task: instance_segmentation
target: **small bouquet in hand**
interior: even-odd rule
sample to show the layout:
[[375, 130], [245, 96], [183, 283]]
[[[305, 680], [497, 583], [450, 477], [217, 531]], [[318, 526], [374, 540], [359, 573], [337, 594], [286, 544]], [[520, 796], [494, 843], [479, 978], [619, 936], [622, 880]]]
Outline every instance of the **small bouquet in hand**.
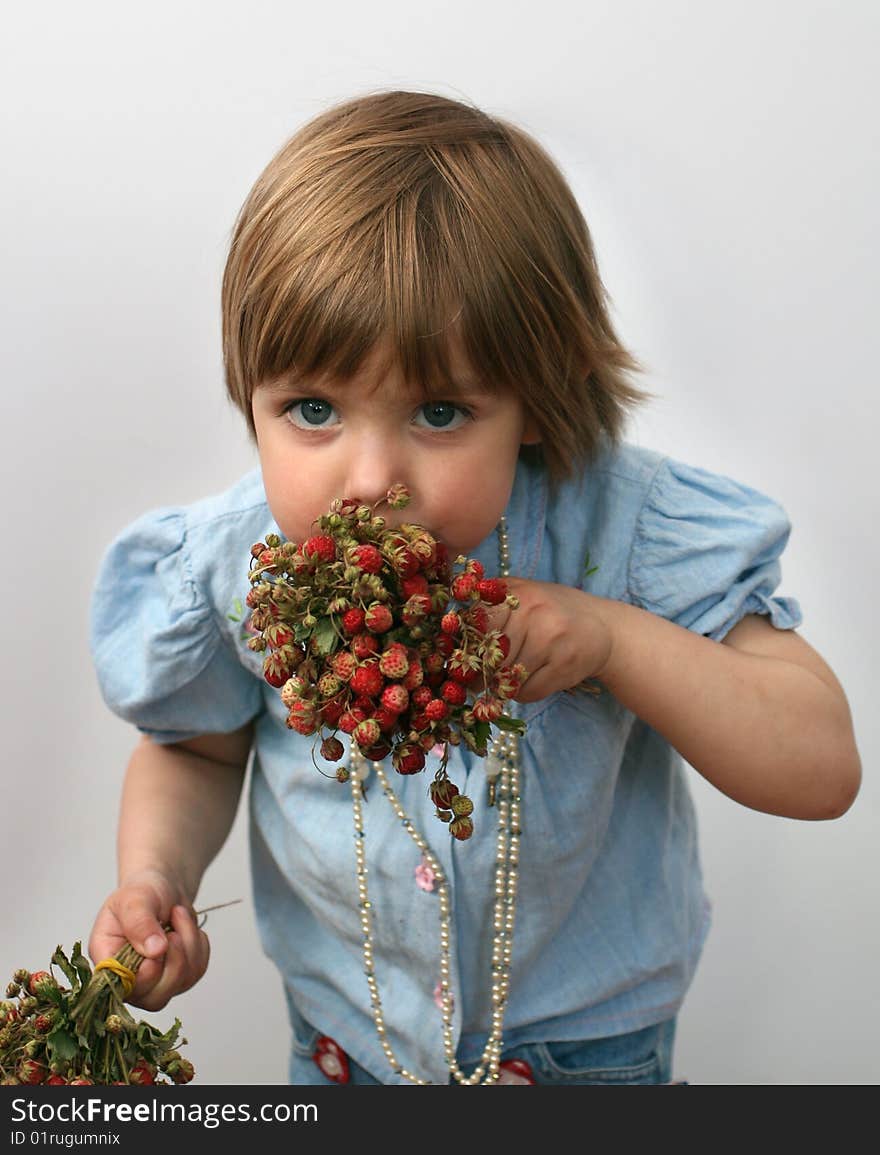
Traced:
[[[379, 761], [390, 755], [395, 771], [407, 776], [424, 770], [427, 752], [437, 749], [441, 762], [428, 788], [438, 816], [458, 840], [473, 834], [472, 803], [447, 776], [449, 747], [463, 742], [478, 756], [486, 756], [493, 726], [523, 734], [525, 723], [504, 713], [504, 701], [516, 695], [527, 675], [522, 664], [506, 665], [510, 646], [506, 634], [490, 628], [488, 607], [499, 604], [518, 605], [501, 578], [486, 578], [478, 560], [460, 556], [451, 564], [446, 547], [418, 524], [390, 526], [376, 510], [384, 504], [397, 511], [406, 507], [410, 496], [403, 485], [396, 485], [373, 507], [338, 498], [315, 524], [315, 534], [300, 544], [272, 535], [252, 546], [247, 603], [251, 610], [249, 648], [265, 654], [263, 677], [278, 690], [288, 712], [287, 725], [302, 735], [317, 735], [315, 747], [326, 762], [340, 762], [345, 752], [337, 732], [348, 734], [366, 758]], [[345, 782], [350, 772], [340, 766], [334, 777]]]
[[71, 985], [63, 986], [51, 971], [16, 970], [6, 990], [6, 1000], [0, 1002], [0, 1084], [52, 1085], [188, 1083], [194, 1076], [193, 1065], [176, 1050], [181, 1023], [177, 1018], [165, 1034], [145, 1021], [136, 1022], [124, 1004], [127, 977], [135, 972], [143, 958], [129, 944], [94, 973], [77, 942], [68, 960], [59, 945], [51, 959]]

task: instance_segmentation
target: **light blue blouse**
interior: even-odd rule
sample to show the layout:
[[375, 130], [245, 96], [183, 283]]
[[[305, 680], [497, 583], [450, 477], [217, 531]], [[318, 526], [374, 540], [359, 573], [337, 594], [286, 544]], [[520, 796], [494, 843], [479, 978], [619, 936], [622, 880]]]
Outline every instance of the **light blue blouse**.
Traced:
[[[249, 795], [253, 889], [260, 935], [299, 1011], [381, 1081], [396, 1082], [376, 1036], [361, 955], [350, 790], [317, 772], [311, 758], [312, 740], [287, 729], [280, 694], [261, 678], [262, 657], [246, 648], [244, 627], [227, 616], [248, 591], [249, 546], [276, 530], [257, 469], [225, 492], [183, 507], [153, 509], [120, 533], [102, 558], [91, 605], [91, 648], [100, 688], [108, 707], [162, 744], [257, 722]], [[521, 745], [523, 830], [510, 997], [505, 1022], [505, 1044], [598, 1037], [639, 1029], [675, 1015], [690, 985], [710, 924], [710, 905], [702, 885], [695, 814], [681, 757], [656, 733], [604, 691], [598, 696], [562, 693], [518, 708], [528, 728]], [[521, 461], [508, 510], [512, 574], [569, 585], [643, 608], [718, 641], [746, 614], [768, 615], [776, 628], [794, 628], [803, 620], [796, 600], [774, 596], [790, 524], [781, 506], [745, 485], [625, 443], [604, 449], [593, 465], [552, 495], [542, 468]], [[437, 894], [417, 887], [418, 851], [371, 778], [364, 815], [378, 982], [392, 1045], [402, 1064], [434, 1082], [447, 1082], [439, 1014], [433, 999], [439, 964]], [[427, 792], [428, 774], [393, 778], [398, 795], [452, 880], [454, 909], [452, 954], [456, 1036], [461, 1063], [480, 1055], [489, 1019], [492, 889], [496, 812], [487, 808], [482, 760], [459, 748], [451, 753], [450, 777], [475, 800], [475, 837], [459, 844], [436, 819]], [[474, 551], [489, 573], [498, 572], [495, 534]], [[598, 571], [585, 578], [586, 556]]]

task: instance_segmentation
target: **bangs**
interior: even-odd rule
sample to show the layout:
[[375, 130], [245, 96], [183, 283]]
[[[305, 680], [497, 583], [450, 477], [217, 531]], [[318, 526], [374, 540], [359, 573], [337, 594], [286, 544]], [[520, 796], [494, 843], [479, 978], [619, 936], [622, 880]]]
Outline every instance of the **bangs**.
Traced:
[[[360, 197], [351, 187], [351, 173], [336, 173], [323, 198], [312, 198], [308, 234], [292, 228], [284, 247], [250, 284], [241, 313], [240, 347], [245, 353], [245, 376], [255, 384], [281, 377], [299, 379], [327, 377], [346, 382], [361, 371], [367, 358], [381, 347], [383, 374], [395, 365], [409, 384], [431, 397], [451, 397], [468, 389], [496, 390], [504, 384], [485, 369], [492, 356], [478, 336], [490, 329], [488, 319], [477, 316], [474, 288], [467, 273], [480, 243], [436, 167], [421, 154], [391, 166], [383, 156], [381, 180], [369, 182], [362, 168]], [[388, 186], [395, 179], [402, 186], [397, 196], [389, 197]], [[415, 175], [411, 170], [418, 160], [427, 171]], [[348, 188], [344, 204], [339, 203], [338, 187]], [[319, 221], [334, 221], [333, 228], [321, 229]], [[344, 206], [350, 219], [339, 223]]]

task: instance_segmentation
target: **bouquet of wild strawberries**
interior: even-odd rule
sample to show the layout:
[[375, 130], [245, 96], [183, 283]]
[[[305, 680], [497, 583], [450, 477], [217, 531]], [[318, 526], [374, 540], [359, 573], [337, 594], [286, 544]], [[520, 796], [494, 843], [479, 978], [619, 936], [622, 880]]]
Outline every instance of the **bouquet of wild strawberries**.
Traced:
[[[6, 990], [6, 1000], [0, 1002], [0, 1085], [70, 1084], [124, 1084], [187, 1083], [194, 1077], [193, 1065], [175, 1049], [181, 1024], [176, 1018], [170, 1030], [163, 1033], [145, 1021], [136, 1022], [124, 1005], [122, 979], [107, 969], [93, 970], [76, 942], [69, 960], [59, 945], [50, 961], [59, 967], [71, 986], [64, 987], [50, 971], [16, 970]], [[128, 943], [114, 958], [125, 972], [136, 970], [141, 958]]]
[[[458, 840], [473, 834], [472, 803], [447, 777], [449, 746], [463, 742], [478, 755], [486, 756], [493, 725], [522, 734], [524, 723], [504, 713], [504, 701], [516, 695], [527, 674], [522, 664], [508, 665], [509, 641], [504, 633], [491, 629], [487, 606], [517, 603], [500, 578], [486, 578], [479, 560], [459, 556], [451, 564], [446, 548], [423, 527], [411, 523], [390, 527], [376, 511], [385, 502], [395, 511], [406, 507], [410, 496], [403, 485], [396, 485], [373, 507], [338, 498], [315, 524], [316, 532], [302, 543], [283, 541], [274, 533], [252, 546], [247, 603], [251, 610], [249, 648], [265, 653], [263, 677], [278, 690], [288, 711], [287, 726], [303, 735], [317, 735], [315, 746], [327, 762], [339, 762], [346, 752], [336, 733], [343, 731], [367, 758], [379, 761], [389, 756], [396, 771], [407, 776], [424, 770], [427, 753], [437, 748], [441, 761], [428, 790], [438, 816]], [[341, 766], [334, 777], [345, 782], [350, 772]]]

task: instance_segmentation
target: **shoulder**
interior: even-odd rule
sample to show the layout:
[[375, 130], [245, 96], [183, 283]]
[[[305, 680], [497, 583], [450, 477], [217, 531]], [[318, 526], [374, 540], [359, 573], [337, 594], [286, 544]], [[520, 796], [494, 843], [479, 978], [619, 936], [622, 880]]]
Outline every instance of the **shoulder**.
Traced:
[[239, 523], [254, 522], [260, 524], [267, 518], [268, 510], [261, 470], [257, 467], [250, 471], [225, 490], [196, 500], [179, 508], [188, 532], [194, 533], [216, 529], [224, 522]]
[[101, 600], [124, 601], [128, 595], [146, 596], [148, 589], [160, 586], [172, 603], [182, 609], [209, 611], [212, 607], [226, 611], [231, 601], [246, 591], [250, 546], [273, 528], [274, 523], [267, 504], [259, 468], [250, 471], [223, 491], [184, 504], [161, 506], [146, 511], [116, 534], [100, 563], [96, 593]]
[[664, 455], [654, 450], [627, 443], [611, 444], [605, 441], [594, 459], [568, 478], [554, 486], [545, 479], [547, 498], [543, 523], [542, 560], [539, 576], [543, 579], [581, 587], [587, 570], [598, 567], [585, 588], [600, 596], [619, 598], [625, 593], [628, 561], [640, 514], [665, 459]]

